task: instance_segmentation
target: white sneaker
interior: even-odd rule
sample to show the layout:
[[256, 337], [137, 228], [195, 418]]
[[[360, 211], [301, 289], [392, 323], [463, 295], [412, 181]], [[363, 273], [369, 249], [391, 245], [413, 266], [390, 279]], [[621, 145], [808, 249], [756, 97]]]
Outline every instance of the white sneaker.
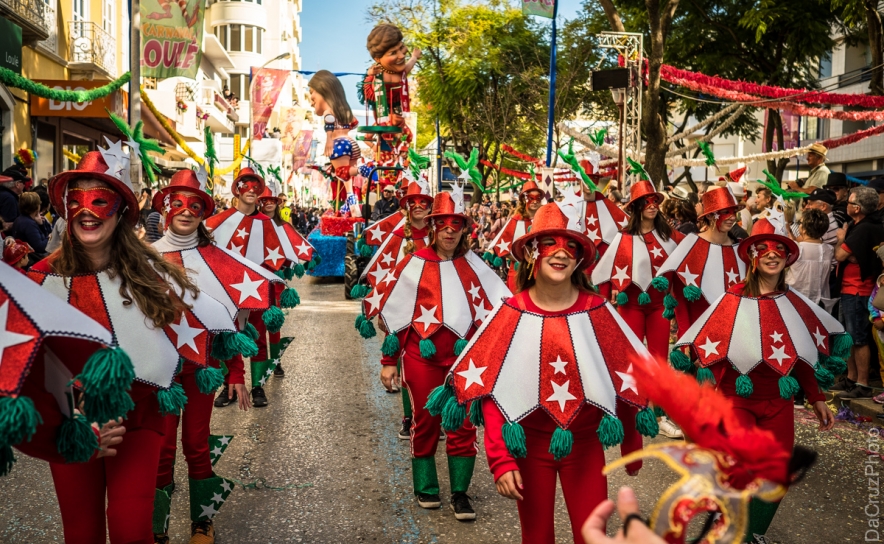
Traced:
[[659, 429], [659, 434], [670, 439], [683, 439], [684, 437], [682, 430], [673, 422], [665, 416], [662, 416], [658, 423]]

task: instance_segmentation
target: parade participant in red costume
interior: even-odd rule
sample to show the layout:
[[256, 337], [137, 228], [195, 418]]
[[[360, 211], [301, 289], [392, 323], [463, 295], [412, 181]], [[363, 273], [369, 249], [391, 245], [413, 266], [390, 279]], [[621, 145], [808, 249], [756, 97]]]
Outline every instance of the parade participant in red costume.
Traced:
[[680, 334], [687, 331], [700, 315], [728, 289], [739, 282], [745, 275], [746, 265], [738, 256], [739, 244], [734, 242], [727, 234], [736, 222], [737, 202], [729, 189], [724, 187], [712, 187], [702, 195], [703, 214], [699, 216], [700, 234], [688, 234], [659, 269], [658, 276], [672, 275], [674, 279], [672, 295], [666, 297], [664, 316], [670, 319], [675, 316]]
[[[202, 292], [222, 302], [233, 320], [240, 311], [272, 311], [275, 291], [284, 287], [284, 281], [257, 265], [236, 254], [217, 247], [201, 221], [212, 214], [215, 204], [211, 196], [205, 192], [205, 177], [190, 170], [182, 170], [173, 175], [169, 185], [156, 192], [153, 197], [153, 207], [164, 215], [165, 235], [152, 245], [166, 260], [182, 266]], [[232, 482], [215, 475], [209, 446], [210, 420], [215, 391], [224, 382], [220, 371], [209, 380], [200, 378], [193, 364], [185, 364], [176, 379], [182, 386], [189, 400], [181, 416], [167, 415], [164, 441], [157, 480], [153, 519], [155, 543], [167, 543], [171, 504], [171, 490], [179, 424], [183, 421], [181, 439], [188, 470], [192, 544], [209, 544], [214, 541], [213, 519], [233, 488]], [[243, 359], [236, 351], [243, 351], [244, 345], [237, 350], [213, 349], [212, 368], [220, 367], [217, 357], [224, 359], [229, 377], [228, 395], [238, 399], [241, 410], [249, 409], [249, 398], [244, 382]], [[258, 349], [250, 340], [247, 355], [254, 355]]]
[[[379, 283], [363, 303], [364, 315], [359, 326], [373, 331], [371, 319], [379, 315], [385, 330], [389, 333], [384, 342], [381, 381], [388, 390], [398, 377], [395, 358], [402, 357], [402, 383], [410, 396], [414, 414], [410, 430], [414, 492], [421, 508], [437, 508], [441, 506], [435, 461], [441, 418], [432, 415], [425, 406], [431, 391], [444, 382], [446, 374], [468, 339], [502, 297], [510, 295], [505, 285], [481, 259], [469, 250], [467, 232], [469, 219], [454, 202], [448, 192], [436, 195], [428, 220], [432, 226], [429, 245], [404, 258], [395, 269], [392, 282]], [[457, 520], [470, 520], [476, 517], [467, 493], [471, 481], [476, 455], [476, 430], [462, 414], [456, 426], [447, 432], [446, 448], [451, 486], [451, 506]]]
[[[568, 228], [569, 221], [557, 203], [549, 203], [537, 212], [530, 232], [514, 242], [513, 253], [519, 260], [516, 295], [494, 310], [454, 364], [444, 386], [435, 391], [428, 404], [433, 411], [441, 411], [445, 428], [458, 425], [470, 402], [470, 421], [479, 425], [484, 419], [486, 455], [500, 495], [517, 500], [523, 543], [536, 544], [555, 543], [554, 516], [557, 476], [561, 481], [575, 542], [583, 543], [579, 530], [593, 508], [607, 497], [607, 484], [601, 470], [604, 465], [604, 449], [619, 443], [624, 454], [642, 449], [642, 440], [635, 424], [648, 436], [657, 435], [656, 420], [635, 388], [629, 358], [648, 352], [604, 298], [596, 294], [582, 271], [596, 254], [595, 246], [581, 231]], [[634, 475], [642, 467], [639, 462], [629, 468]]]
[[[494, 260], [493, 264], [498, 267], [503, 266], [503, 259], [510, 257], [512, 243], [529, 231], [534, 214], [543, 206], [544, 194], [534, 181], [528, 181], [522, 186], [519, 196], [519, 202], [514, 214], [504, 225], [498, 234], [489, 245], [489, 251], [483, 256], [487, 261]], [[515, 291], [516, 268], [511, 261], [508, 273], [507, 286], [511, 291]]]
[[[733, 286], [696, 320], [677, 342], [676, 347], [688, 346], [698, 361], [697, 379], [702, 382], [714, 381], [718, 389], [733, 402], [736, 417], [746, 425], [771, 431], [786, 451], [791, 450], [794, 443], [794, 422], [793, 395], [802, 389], [820, 422], [820, 430], [832, 429], [835, 418], [827, 406], [822, 392], [832, 385], [834, 376], [843, 372], [852, 341], [839, 322], [799, 292], [789, 288], [785, 282], [785, 269], [799, 257], [799, 246], [763, 217], [755, 223], [752, 235], [741, 243], [738, 250], [740, 258], [749, 266], [745, 282]], [[752, 504], [749, 536], [765, 534], [779, 503], [757, 503]], [[692, 365], [688, 357], [676, 349], [669, 357], [678, 370], [690, 370]]]
[[[136, 198], [128, 182], [128, 157], [118, 144], [110, 149], [85, 153], [76, 170], [61, 173], [48, 182], [52, 205], [68, 223], [61, 248], [30, 269], [29, 276], [112, 331], [118, 344], [130, 355], [136, 381], [127, 396], [125, 385], [116, 385], [117, 396], [101, 404], [90, 403], [87, 393], [83, 411], [89, 420], [102, 424], [122, 416], [126, 434], [115, 455], [81, 464], [50, 463], [60, 508], [67, 543], [105, 542], [107, 529], [111, 543], [153, 543], [151, 524], [155, 486], [166, 413], [177, 413], [187, 400], [180, 386], [173, 381], [182, 358], [206, 367], [212, 331], [234, 332], [233, 322], [221, 304], [207, 296], [197, 296], [197, 288], [180, 267], [163, 260], [157, 252], [137, 239], [134, 229], [139, 212]], [[108, 369], [79, 377], [85, 389], [93, 378], [103, 375], [127, 376], [119, 370]]]
[[[273, 221], [257, 208], [258, 197], [263, 194], [266, 185], [264, 179], [250, 168], [243, 168], [233, 183], [232, 192], [237, 198], [236, 206], [206, 219], [204, 223], [213, 236], [218, 246], [233, 251], [273, 272], [279, 271], [294, 257], [288, 255]], [[258, 353], [250, 359], [252, 406], [263, 407], [268, 403], [263, 386], [275, 367], [275, 345], [271, 343], [268, 351], [267, 333], [279, 333], [284, 322], [283, 312], [271, 314], [252, 312], [248, 317], [257, 332]], [[238, 400], [229, 396], [228, 387], [224, 387], [215, 401], [215, 407], [222, 407]], [[299, 301], [296, 296], [288, 301], [280, 301], [282, 307], [294, 307]], [[225, 386], [229, 386], [229, 381], [225, 381]]]

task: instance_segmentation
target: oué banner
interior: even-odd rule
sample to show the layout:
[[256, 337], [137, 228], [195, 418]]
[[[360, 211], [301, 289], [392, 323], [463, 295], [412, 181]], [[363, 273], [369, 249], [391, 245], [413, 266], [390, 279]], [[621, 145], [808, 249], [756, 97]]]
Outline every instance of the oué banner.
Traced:
[[191, 0], [175, 2], [155, 0], [141, 0], [142, 68], [142, 76], [162, 79], [177, 76], [195, 79], [200, 65], [205, 7], [205, 0]]

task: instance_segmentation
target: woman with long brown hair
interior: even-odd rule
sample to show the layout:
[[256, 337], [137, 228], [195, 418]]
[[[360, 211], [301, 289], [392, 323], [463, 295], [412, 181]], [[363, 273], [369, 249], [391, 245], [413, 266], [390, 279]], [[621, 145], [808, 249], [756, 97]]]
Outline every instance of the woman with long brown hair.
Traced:
[[519, 196], [518, 204], [514, 215], [503, 226], [488, 246], [488, 250], [483, 257], [497, 267], [503, 266], [504, 260], [509, 258], [509, 266], [507, 284], [511, 291], [516, 289], [516, 268], [515, 261], [510, 257], [512, 243], [529, 231], [534, 214], [543, 206], [544, 194], [534, 181], [528, 181], [522, 186]]
[[[361, 327], [373, 331], [371, 319], [379, 315], [387, 335], [382, 349], [385, 355], [381, 372], [381, 382], [389, 391], [399, 374], [395, 363], [400, 354], [402, 382], [411, 399], [413, 414], [409, 434], [411, 443], [414, 492], [422, 508], [437, 508], [441, 506], [439, 484], [436, 472], [435, 455], [439, 437], [441, 418], [431, 415], [426, 406], [431, 391], [444, 382], [447, 371], [468, 340], [498, 302], [509, 293], [505, 285], [469, 247], [468, 230], [469, 219], [446, 192], [436, 195], [429, 219], [432, 226], [429, 245], [406, 257], [397, 267], [392, 281], [378, 284], [372, 294], [363, 301], [364, 315], [360, 315]], [[456, 427], [447, 433], [446, 447], [451, 488], [451, 506], [457, 520], [470, 520], [476, 517], [467, 493], [471, 481], [477, 449], [475, 428], [462, 416]]]

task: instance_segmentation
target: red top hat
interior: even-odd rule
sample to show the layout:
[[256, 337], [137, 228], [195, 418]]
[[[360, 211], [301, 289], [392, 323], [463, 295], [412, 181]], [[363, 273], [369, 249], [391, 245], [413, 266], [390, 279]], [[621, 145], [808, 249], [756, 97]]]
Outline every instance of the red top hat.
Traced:
[[630, 199], [626, 206], [628, 208], [632, 206], [634, 202], [643, 197], [656, 196], [657, 202], [659, 205], [664, 199], [664, 195], [656, 191], [652, 183], [647, 180], [640, 180], [634, 183], [633, 183], [630, 189]]
[[408, 211], [407, 203], [411, 200], [423, 199], [427, 201], [432, 205], [434, 202], [433, 197], [422, 192], [422, 189], [420, 184], [414, 182], [409, 184], [406, 195], [400, 199], [400, 207]]
[[65, 194], [70, 182], [79, 179], [93, 179], [106, 183], [123, 198], [125, 205], [121, 212], [126, 220], [133, 226], [137, 224], [139, 217], [139, 205], [132, 188], [121, 180], [107, 173], [109, 168], [100, 151], [89, 151], [81, 159], [76, 169], [63, 172], [51, 178], [48, 184], [48, 188], [51, 204], [62, 217], [67, 219], [67, 210], [65, 204]]
[[582, 269], [594, 262], [596, 253], [595, 244], [582, 232], [568, 228], [568, 219], [556, 202], [543, 205], [536, 213], [533, 219], [530, 231], [513, 242], [512, 253], [521, 261], [525, 261], [524, 254], [524, 248], [527, 243], [542, 236], [566, 236], [576, 241], [583, 249], [583, 259], [577, 268]]
[[744, 262], [751, 263], [752, 259], [750, 251], [756, 243], [768, 240], [784, 244], [787, 249], [787, 253], [786, 266], [791, 266], [799, 257], [799, 246], [792, 240], [783, 234], [781, 229], [778, 230], [767, 218], [760, 218], [753, 224], [751, 236], [743, 240], [738, 247], [738, 255]]
[[260, 186], [257, 192], [259, 195], [263, 193], [266, 186], [265, 180], [252, 169], [247, 167], [241, 169], [239, 175], [234, 180], [231, 190], [233, 195], [239, 197], [240, 195], [239, 188], [238, 186], [240, 181], [251, 180], [259, 181]]
[[738, 206], [735, 198], [729, 189], [724, 187], [711, 187], [702, 195], [703, 213], [698, 217], [703, 217], [710, 214], [720, 212], [731, 208], [734, 212]]
[[462, 212], [457, 212], [455, 204], [449, 193], [444, 191], [437, 194], [433, 201], [431, 214], [426, 217], [428, 219], [446, 216], [457, 216], [462, 218], [469, 224], [469, 217]]
[[205, 212], [204, 217], [212, 216], [215, 206], [214, 200], [203, 190], [195, 172], [189, 169], [182, 169], [175, 173], [172, 177], [169, 185], [158, 190], [154, 195], [152, 199], [152, 208], [162, 214], [164, 207], [164, 200], [166, 196], [174, 192], [190, 192], [200, 197], [204, 204]]
[[34, 252], [33, 248], [26, 242], [17, 240], [13, 240], [12, 242], [4, 246], [2, 258], [4, 262], [10, 265], [14, 265], [16, 264], [29, 254]]
[[537, 191], [543, 193], [543, 192], [537, 185], [535, 181], [529, 180], [523, 185], [519, 194], [520, 198], [529, 192], [533, 191]]

